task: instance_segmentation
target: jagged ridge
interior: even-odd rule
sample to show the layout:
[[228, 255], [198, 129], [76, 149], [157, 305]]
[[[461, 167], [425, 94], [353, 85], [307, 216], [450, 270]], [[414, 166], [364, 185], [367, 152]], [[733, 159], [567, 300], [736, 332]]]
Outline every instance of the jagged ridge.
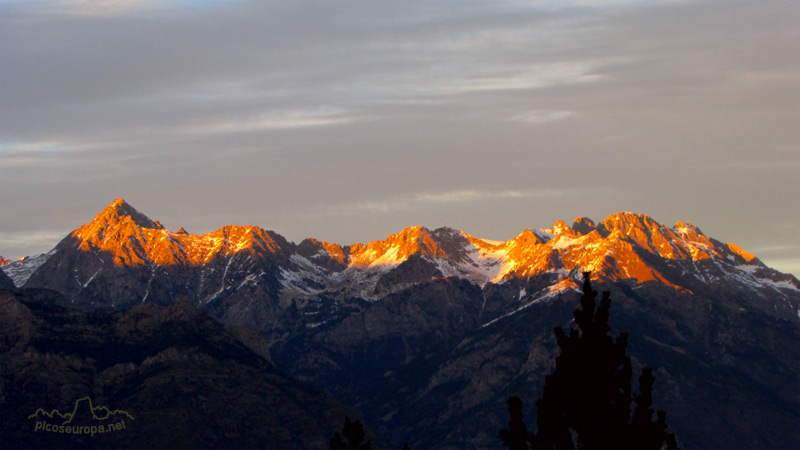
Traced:
[[[481, 239], [458, 230], [444, 227], [432, 231], [422, 226], [409, 227], [382, 240], [345, 246], [309, 238], [296, 245], [274, 232], [253, 226], [230, 225], [202, 235], [168, 231], [160, 222], [151, 220], [121, 199], [116, 199], [90, 222], [72, 232], [48, 254], [40, 256], [34, 271], [20, 262], [4, 266], [18, 286], [55, 288], [88, 307], [102, 306], [101, 296], [115, 295], [109, 306], [121, 306], [148, 301], [167, 303], [183, 298], [197, 304], [220, 308], [220, 314], [233, 314], [243, 321], [249, 314], [275, 315], [294, 301], [302, 308], [324, 296], [340, 300], [359, 298], [372, 301], [412, 285], [443, 277], [459, 277], [481, 286], [542, 277], [550, 279], [548, 290], [520, 292], [519, 298], [531, 300], [563, 289], [574, 288], [582, 270], [592, 270], [599, 279], [642, 285], [653, 281], [680, 290], [695, 290], [722, 281], [746, 290], [795, 295], [800, 289], [797, 278], [771, 269], [736, 245], [711, 239], [692, 223], [679, 222], [669, 228], [646, 215], [624, 212], [608, 216], [597, 224], [585, 217], [576, 218], [571, 227], [561, 220], [548, 229], [526, 230], [506, 243]], [[273, 299], [269, 311], [253, 312], [252, 296]], [[796, 307], [787, 302], [784, 313], [794, 315]]]

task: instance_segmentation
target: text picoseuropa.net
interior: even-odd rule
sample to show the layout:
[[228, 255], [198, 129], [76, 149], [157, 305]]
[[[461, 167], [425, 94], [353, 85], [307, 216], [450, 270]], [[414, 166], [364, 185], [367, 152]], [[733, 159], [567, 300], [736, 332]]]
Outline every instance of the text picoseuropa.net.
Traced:
[[53, 424], [43, 421], [36, 421], [34, 431], [38, 431], [51, 432], [65, 434], [81, 434], [94, 436], [95, 434], [106, 433], [122, 430], [126, 428], [124, 419], [119, 422], [103, 425], [82, 426], [76, 425], [63, 425]]

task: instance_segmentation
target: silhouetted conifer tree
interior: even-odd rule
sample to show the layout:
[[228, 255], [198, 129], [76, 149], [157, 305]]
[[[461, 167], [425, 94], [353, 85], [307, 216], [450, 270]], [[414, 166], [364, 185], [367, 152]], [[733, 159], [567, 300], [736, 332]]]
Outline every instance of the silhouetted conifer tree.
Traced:
[[[650, 367], [643, 368], [639, 381], [639, 394], [634, 396], [631, 389], [632, 371], [630, 358], [626, 354], [628, 334], [622, 332], [614, 341], [609, 335], [610, 292], [604, 292], [599, 307], [595, 309], [597, 292], [592, 290], [589, 272], [585, 272], [583, 290], [580, 307], [573, 312], [578, 329], [572, 329], [568, 336], [560, 326], [554, 329], [561, 352], [556, 359], [556, 370], [546, 377], [543, 395], [537, 402], [538, 433], [529, 433], [522, 419], [522, 401], [517, 397], [511, 397], [508, 401], [511, 418], [508, 428], [500, 431], [504, 445], [512, 450], [569, 449], [661, 449], [665, 444], [669, 450], [678, 448], [673, 434], [667, 434], [666, 413], [658, 410], [657, 417], [653, 422], [652, 398], [651, 391], [654, 380]], [[636, 406], [631, 416], [631, 403]]]
[[503, 442], [505, 446], [512, 450], [529, 450], [528, 443], [532, 441], [534, 435], [528, 432], [527, 428], [523, 420], [522, 407], [522, 400], [518, 397], [514, 396], [509, 398], [507, 402], [509, 407], [510, 419], [508, 429], [504, 429], [500, 431]]
[[[369, 440], [364, 443], [365, 432], [362, 424], [360, 420], [351, 421], [350, 417], [346, 415], [343, 429], [341, 434], [337, 431], [330, 440], [330, 444], [331, 450], [374, 450]], [[343, 434], [344, 440], [342, 438]]]

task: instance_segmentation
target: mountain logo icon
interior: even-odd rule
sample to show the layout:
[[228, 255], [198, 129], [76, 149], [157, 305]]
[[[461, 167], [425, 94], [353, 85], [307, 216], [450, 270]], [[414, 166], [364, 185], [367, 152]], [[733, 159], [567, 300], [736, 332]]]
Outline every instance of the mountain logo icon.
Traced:
[[67, 434], [87, 434], [93, 436], [97, 434], [123, 430], [127, 428], [126, 420], [136, 420], [129, 412], [120, 409], [112, 410], [105, 406], [94, 406], [90, 397], [86, 396], [75, 401], [71, 412], [63, 413], [56, 408], [49, 411], [40, 408], [26, 418], [35, 420], [34, 431], [40, 431]]

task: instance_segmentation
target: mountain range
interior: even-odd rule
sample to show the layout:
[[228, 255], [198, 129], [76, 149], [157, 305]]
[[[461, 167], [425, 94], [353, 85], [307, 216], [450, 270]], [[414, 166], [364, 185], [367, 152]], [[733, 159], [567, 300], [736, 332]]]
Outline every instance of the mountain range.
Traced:
[[[771, 269], [738, 246], [708, 238], [695, 225], [679, 222], [670, 228], [642, 214], [624, 213], [613, 214], [597, 224], [582, 216], [570, 226], [560, 220], [551, 229], [527, 230], [507, 242], [478, 239], [462, 231], [444, 227], [432, 231], [420, 226], [410, 227], [383, 240], [345, 246], [309, 238], [296, 245], [276, 233], [253, 226], [230, 225], [200, 236], [181, 230], [173, 233], [118, 198], [87, 224], [76, 229], [48, 253], [2, 266], [18, 287], [51, 288], [65, 294], [75, 305], [88, 309], [107, 306], [122, 308], [145, 302], [167, 304], [180, 299], [199, 306], [222, 321], [254, 326], [263, 332], [294, 302], [307, 318], [316, 317], [309, 327], [338, 317], [335, 311], [316, 311], [319, 297], [346, 309], [347, 300], [373, 301], [416, 284], [446, 277], [462, 278], [484, 288], [521, 280], [547, 280], [540, 289], [521, 289], [514, 300], [521, 305], [566, 289], [577, 289], [578, 272], [591, 269], [599, 280], [637, 285], [652, 282], [691, 292], [728, 287], [736, 291], [750, 292], [757, 298], [777, 296], [785, 301], [759, 303], [783, 317], [797, 315], [797, 304], [791, 299], [800, 288], [797, 278]], [[255, 305], [248, 301], [255, 296], [268, 300]]]
[[736, 245], [708, 237], [695, 225], [679, 222], [670, 228], [643, 214], [615, 213], [596, 223], [582, 216], [569, 225], [561, 220], [548, 229], [526, 230], [505, 243], [483, 239], [446, 227], [431, 230], [417, 226], [366, 244], [341, 245], [309, 238], [296, 244], [271, 231], [252, 226], [226, 226], [204, 235], [169, 230], [118, 198], [87, 224], [73, 231], [49, 252], [1, 266], [18, 288], [57, 290], [57, 303], [89, 312], [108, 309], [123, 310], [146, 305], [188, 304], [226, 325], [254, 328], [264, 338], [273, 362], [282, 373], [327, 390], [361, 412], [372, 427], [399, 448], [405, 440], [415, 448], [497, 448], [497, 431], [505, 425], [505, 399], [514, 394], [528, 399], [526, 417], [535, 418], [534, 402], [555, 357], [554, 326], [570, 326], [571, 312], [577, 304], [580, 274], [589, 269], [598, 288], [612, 291], [612, 329], [631, 333], [629, 349], [635, 364], [655, 368], [654, 403], [668, 412], [668, 420], [684, 448], [794, 448], [800, 438], [800, 351], [800, 280], [776, 271]]

